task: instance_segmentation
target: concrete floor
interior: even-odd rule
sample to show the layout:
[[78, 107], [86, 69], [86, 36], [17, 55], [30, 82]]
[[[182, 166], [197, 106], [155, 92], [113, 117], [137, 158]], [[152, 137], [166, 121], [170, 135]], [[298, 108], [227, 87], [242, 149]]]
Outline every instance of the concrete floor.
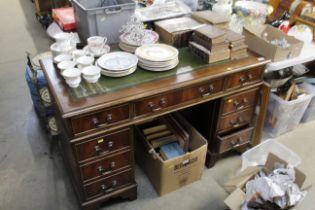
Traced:
[[[24, 78], [25, 60], [25, 50], [33, 53], [47, 51], [51, 42], [35, 18], [33, 4], [28, 0], [14, 0], [10, 1], [0, 1], [0, 24], [2, 28], [0, 34], [0, 116], [0, 210], [72, 210], [79, 209], [58, 150], [43, 131], [34, 112], [26, 84]], [[167, 210], [176, 209], [188, 210], [192, 209], [199, 210], [203, 209], [218, 210], [226, 209], [223, 201], [227, 194], [222, 188], [223, 183], [239, 170], [241, 162], [240, 156], [232, 155], [219, 161], [213, 169], [205, 170], [202, 180], [162, 197], [158, 196], [140, 169], [136, 170], [136, 180], [139, 186], [138, 191], [138, 200], [131, 202], [118, 202], [107, 205], [104, 209], [163, 209]], [[301, 125], [294, 131], [281, 136], [278, 139], [301, 156], [303, 161], [300, 167], [308, 176], [306, 186], [315, 182], [315, 171], [314, 167], [315, 157], [315, 140], [311, 130], [315, 128], [315, 122]], [[306, 198], [296, 209], [301, 210], [310, 210], [314, 209], [312, 200], [315, 196], [314, 188], [311, 188]]]

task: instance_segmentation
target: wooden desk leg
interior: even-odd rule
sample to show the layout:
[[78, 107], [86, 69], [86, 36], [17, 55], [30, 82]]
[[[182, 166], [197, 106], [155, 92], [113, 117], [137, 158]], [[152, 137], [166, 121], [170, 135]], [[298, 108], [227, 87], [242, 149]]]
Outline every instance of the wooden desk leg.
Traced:
[[270, 89], [270, 85], [268, 83], [264, 82], [261, 89], [260, 98], [260, 105], [259, 114], [257, 118], [255, 130], [252, 143], [252, 146], [255, 146], [259, 144], [261, 140], [263, 128], [264, 127], [265, 117], [267, 111], [269, 100]]
[[212, 152], [208, 150], [207, 153], [206, 158], [206, 162], [205, 164], [207, 168], [212, 168], [215, 164], [219, 157], [219, 154], [215, 153], [212, 153]]

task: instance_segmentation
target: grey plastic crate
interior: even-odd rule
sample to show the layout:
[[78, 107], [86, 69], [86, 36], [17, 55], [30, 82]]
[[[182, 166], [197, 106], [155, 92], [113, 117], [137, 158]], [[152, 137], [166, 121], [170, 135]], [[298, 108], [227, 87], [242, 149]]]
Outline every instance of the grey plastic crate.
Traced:
[[126, 24], [130, 18], [134, 13], [135, 7], [136, 5], [134, 1], [130, 0], [71, 0], [74, 8], [77, 25], [77, 30], [83, 42], [85, 42], [88, 37], [97, 35], [102, 36], [106, 36], [109, 43], [119, 43], [119, 36], [122, 25]]

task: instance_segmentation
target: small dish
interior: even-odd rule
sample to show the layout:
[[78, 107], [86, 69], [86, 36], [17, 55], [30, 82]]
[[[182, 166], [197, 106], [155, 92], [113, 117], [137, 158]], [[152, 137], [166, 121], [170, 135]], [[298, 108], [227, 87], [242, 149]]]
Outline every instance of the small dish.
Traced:
[[101, 68], [100, 68], [96, 66], [88, 66], [82, 69], [83, 78], [89, 83], [96, 83], [100, 77], [101, 75]]
[[58, 69], [60, 69], [61, 72], [67, 69], [70, 69], [75, 67], [76, 63], [75, 61], [68, 60], [64, 60], [66, 61], [63, 61], [57, 64], [59, 65], [57, 65]]
[[65, 80], [69, 81], [70, 80], [77, 80], [75, 79], [80, 78], [81, 73], [80, 69], [76, 68], [70, 68], [65, 70], [62, 72], [62, 76], [66, 79]]
[[69, 86], [72, 88], [76, 88], [80, 85], [81, 79], [81, 77], [79, 77], [73, 80], [66, 80], [66, 82], [68, 85]]
[[80, 57], [76, 60], [79, 68], [82, 68], [93, 65], [94, 59], [94, 57], [90, 56], [82, 56]]
[[101, 76], [100, 72], [99, 74], [91, 76], [83, 76], [84, 79], [89, 83], [96, 83], [99, 79]]
[[59, 54], [61, 55], [57, 55], [54, 59], [54, 61], [57, 65], [58, 64], [63, 61], [71, 61], [72, 60], [72, 56], [69, 54]]

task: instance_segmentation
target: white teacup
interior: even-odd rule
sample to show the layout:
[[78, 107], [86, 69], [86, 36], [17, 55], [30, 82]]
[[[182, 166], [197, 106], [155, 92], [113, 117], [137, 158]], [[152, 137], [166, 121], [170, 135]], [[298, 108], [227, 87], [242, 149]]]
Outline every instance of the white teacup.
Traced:
[[58, 33], [54, 35], [54, 39], [56, 40], [56, 44], [57, 43], [64, 48], [67, 48], [71, 46], [75, 45], [74, 38], [74, 37], [73, 33], [59, 32], [61, 33]]
[[66, 81], [67, 84], [72, 88], [76, 88], [80, 85], [81, 79], [81, 70], [76, 68], [71, 68], [64, 70], [62, 73], [62, 75]]
[[54, 59], [54, 61], [57, 65], [58, 64], [63, 61], [71, 61], [72, 60], [72, 56], [69, 54], [61, 54], [57, 55]]
[[106, 37], [98, 36], [92, 36], [87, 39], [88, 46], [90, 50], [94, 53], [99, 53], [104, 47], [107, 41], [107, 38]]
[[82, 56], [78, 58], [77, 59], [76, 61], [78, 65], [78, 68], [82, 69], [82, 68], [93, 65], [94, 59], [94, 57], [90, 56]]
[[77, 50], [72, 51], [72, 55], [74, 60], [75, 60], [80, 57], [87, 55], [86, 54], [85, 50], [75, 49]]
[[62, 72], [67, 69], [70, 69], [75, 67], [76, 63], [75, 61], [68, 60], [64, 60], [66, 61], [63, 61], [59, 63], [58, 64], [57, 66], [60, 71]]
[[101, 75], [101, 69], [99, 67], [95, 66], [88, 66], [82, 69], [83, 78], [89, 83], [96, 83], [100, 77]]

